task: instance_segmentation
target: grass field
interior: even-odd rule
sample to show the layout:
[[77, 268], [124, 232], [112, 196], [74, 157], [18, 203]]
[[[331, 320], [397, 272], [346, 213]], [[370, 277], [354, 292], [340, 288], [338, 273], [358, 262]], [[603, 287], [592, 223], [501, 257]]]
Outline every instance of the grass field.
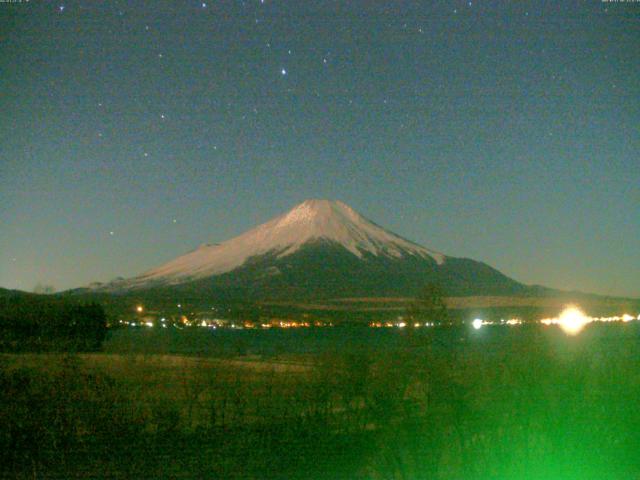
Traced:
[[[3, 393], [1, 419], [5, 476], [58, 478], [108, 476], [123, 478], [394, 478], [476, 479], [493, 478], [536, 479], [639, 478], [640, 460], [636, 454], [640, 445], [640, 353], [637, 348], [638, 325], [590, 325], [579, 337], [566, 337], [555, 327], [491, 327], [478, 332], [443, 330], [436, 334], [350, 332], [327, 333], [323, 339], [291, 333], [291, 343], [282, 342], [278, 353], [221, 356], [219, 346], [210, 348], [216, 355], [178, 351], [182, 343], [173, 341], [174, 354], [125, 352], [123, 339], [111, 338], [104, 347], [108, 353], [73, 355], [51, 354], [3, 355], [2, 364]], [[169, 342], [147, 333], [146, 348], [156, 340], [163, 350]], [[208, 337], [201, 341], [228, 344], [233, 337]], [[247, 349], [259, 351], [260, 337], [246, 341]]]

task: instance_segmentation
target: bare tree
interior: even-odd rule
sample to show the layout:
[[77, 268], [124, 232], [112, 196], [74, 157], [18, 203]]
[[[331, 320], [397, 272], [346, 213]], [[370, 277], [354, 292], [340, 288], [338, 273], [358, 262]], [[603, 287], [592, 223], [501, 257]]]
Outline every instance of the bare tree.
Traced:
[[432, 283], [425, 285], [413, 302], [407, 307], [407, 317], [408, 319], [407, 326], [412, 327], [416, 322], [421, 323], [425, 322], [437, 324], [442, 324], [450, 321], [447, 306], [445, 300], [445, 294], [444, 290], [439, 284]]
[[55, 288], [51, 285], [43, 284], [39, 283], [34, 287], [33, 292], [39, 294], [52, 294], [56, 292]]

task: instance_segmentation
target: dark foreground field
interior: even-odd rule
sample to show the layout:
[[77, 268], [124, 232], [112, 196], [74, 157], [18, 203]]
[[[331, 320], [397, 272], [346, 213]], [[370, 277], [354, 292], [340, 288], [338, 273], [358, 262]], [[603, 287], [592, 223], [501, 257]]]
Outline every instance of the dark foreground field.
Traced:
[[267, 332], [127, 330], [112, 333], [102, 353], [75, 355], [57, 354], [4, 354], [0, 374], [0, 462], [3, 478], [163, 478], [464, 479], [640, 479], [640, 356], [637, 324], [591, 325], [577, 337], [566, 337], [555, 327], [486, 327], [478, 331], [443, 329], [417, 331], [342, 329]]

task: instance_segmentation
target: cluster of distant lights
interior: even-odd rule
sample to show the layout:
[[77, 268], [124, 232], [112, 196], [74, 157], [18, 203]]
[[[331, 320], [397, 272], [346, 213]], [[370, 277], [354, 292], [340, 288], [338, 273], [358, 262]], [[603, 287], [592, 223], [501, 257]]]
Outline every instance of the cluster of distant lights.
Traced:
[[[185, 327], [198, 327], [214, 329], [222, 328], [241, 329], [253, 329], [260, 328], [264, 329], [277, 328], [299, 328], [320, 327], [332, 327], [334, 323], [326, 321], [318, 321], [274, 320], [268, 323], [247, 321], [238, 321], [234, 322], [226, 319], [190, 319], [185, 315], [180, 315], [178, 319], [173, 318], [169, 319], [162, 317], [158, 321], [144, 320], [132, 321], [120, 319], [117, 323], [131, 327], [147, 327], [152, 328], [157, 326], [163, 328], [173, 327], [181, 330]], [[139, 314], [144, 313], [145, 309], [142, 305], [135, 306], [135, 312]], [[182, 308], [182, 304], [177, 304], [177, 308]], [[211, 310], [217, 310], [213, 306]]]
[[[588, 324], [594, 322], [623, 322], [640, 321], [640, 314], [636, 316], [630, 315], [626, 313], [620, 316], [600, 317], [593, 317], [586, 315], [579, 307], [572, 305], [568, 305], [557, 317], [541, 319], [536, 322], [526, 322], [518, 318], [502, 319], [498, 321], [489, 321], [478, 318], [473, 319], [470, 324], [473, 329], [478, 330], [485, 326], [500, 325], [512, 326], [527, 323], [539, 323], [546, 326], [553, 325], [558, 325], [567, 335], [577, 335]], [[375, 328], [405, 328], [411, 325], [415, 328], [426, 327], [435, 327], [437, 324], [433, 322], [428, 322], [424, 323], [416, 322], [412, 324], [408, 323], [399, 316], [398, 321], [392, 322], [370, 322], [369, 326]]]
[[119, 324], [134, 327], [147, 327], [152, 328], [158, 326], [165, 328], [171, 327], [182, 330], [185, 327], [198, 327], [214, 329], [222, 328], [239, 329], [254, 329], [259, 328], [263, 329], [280, 328], [286, 329], [291, 328], [328, 327], [334, 326], [331, 322], [308, 322], [286, 321], [278, 321], [271, 323], [265, 323], [245, 322], [231, 323], [225, 320], [216, 320], [210, 321], [204, 320], [200, 321], [196, 320], [189, 320], [184, 316], [177, 321], [173, 321], [168, 322], [166, 318], [161, 318], [157, 324], [152, 321], [135, 321], [119, 320]]
[[[370, 322], [368, 326], [375, 328], [404, 328], [411, 326], [414, 328], [431, 327], [435, 327], [439, 325], [437, 322], [427, 322], [421, 323], [419, 322], [409, 323], [405, 321], [397, 321], [395, 322]], [[498, 322], [488, 321], [476, 318], [471, 323], [474, 329], [479, 329], [485, 325], [515, 325], [522, 324], [523, 321], [515, 318], [507, 320], [503, 319]]]
[[[582, 331], [587, 324], [595, 322], [620, 322], [627, 323], [635, 320], [640, 322], [640, 315], [634, 316], [626, 313], [620, 316], [600, 317], [592, 317], [587, 315], [578, 307], [573, 305], [569, 305], [556, 317], [542, 319], [537, 322], [546, 326], [557, 325], [568, 335], [576, 335]], [[521, 324], [523, 322], [518, 319], [511, 319], [506, 321], [496, 322], [485, 321], [476, 317], [471, 323], [472, 327], [477, 330], [486, 325], [502, 324], [513, 325]]]
[[[369, 323], [369, 326], [375, 328], [393, 328], [391, 327], [404, 328], [411, 324], [404, 321], [399, 321], [397, 322], [373, 322]], [[422, 323], [416, 322], [411, 325], [415, 328], [426, 327], [431, 327], [436, 326], [436, 322], [428, 322]]]
[[[640, 314], [634, 316], [626, 313], [620, 316], [600, 317], [592, 317], [587, 315], [577, 306], [569, 305], [556, 317], [542, 319], [537, 322], [546, 326], [557, 325], [568, 335], [576, 335], [582, 331], [587, 324], [595, 322], [623, 322], [640, 321]], [[245, 322], [231, 323], [226, 320], [217, 319], [213, 321], [209, 320], [190, 320], [183, 314], [178, 321], [169, 324], [181, 330], [184, 326], [191, 326], [213, 328], [225, 327], [234, 329], [253, 328], [300, 328], [334, 326], [329, 322], [310, 322], [306, 321], [280, 320], [267, 323]], [[427, 322], [423, 323], [417, 322], [410, 324], [405, 321], [399, 316], [397, 322], [371, 322], [368, 326], [376, 328], [405, 328], [410, 325], [416, 328], [437, 326], [436, 322]], [[478, 330], [485, 326], [498, 325], [505, 325], [510, 326], [524, 324], [523, 320], [517, 318], [503, 319], [496, 321], [489, 321], [476, 318], [469, 323], [473, 329]], [[155, 323], [151, 321], [128, 321], [120, 320], [118, 323], [134, 327], [155, 327]], [[167, 328], [167, 319], [162, 317], [159, 324], [162, 328]], [[144, 313], [144, 306], [138, 305], [135, 309], [137, 313]]]

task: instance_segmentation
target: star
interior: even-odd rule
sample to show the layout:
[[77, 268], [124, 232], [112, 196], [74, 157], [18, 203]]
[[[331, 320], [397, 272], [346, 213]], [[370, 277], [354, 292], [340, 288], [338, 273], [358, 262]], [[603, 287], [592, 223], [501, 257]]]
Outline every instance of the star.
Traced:
[[149, 156], [148, 152], [144, 152], [144, 155], [143, 153], [144, 157], [148, 157]]
[[114, 234], [114, 231], [110, 231], [109, 234], [111, 236], [115, 235]]
[[201, 5], [202, 8], [206, 8], [207, 5], [204, 1]]
[[285, 76], [286, 74], [287, 76], [287, 72], [285, 68], [282, 68], [281, 71], [281, 75]]
[[165, 119], [166, 118], [164, 114], [162, 114], [160, 115], [161, 119]]
[[64, 11], [65, 7], [64, 5], [60, 5], [58, 8], [59, 11], [62, 12]]

